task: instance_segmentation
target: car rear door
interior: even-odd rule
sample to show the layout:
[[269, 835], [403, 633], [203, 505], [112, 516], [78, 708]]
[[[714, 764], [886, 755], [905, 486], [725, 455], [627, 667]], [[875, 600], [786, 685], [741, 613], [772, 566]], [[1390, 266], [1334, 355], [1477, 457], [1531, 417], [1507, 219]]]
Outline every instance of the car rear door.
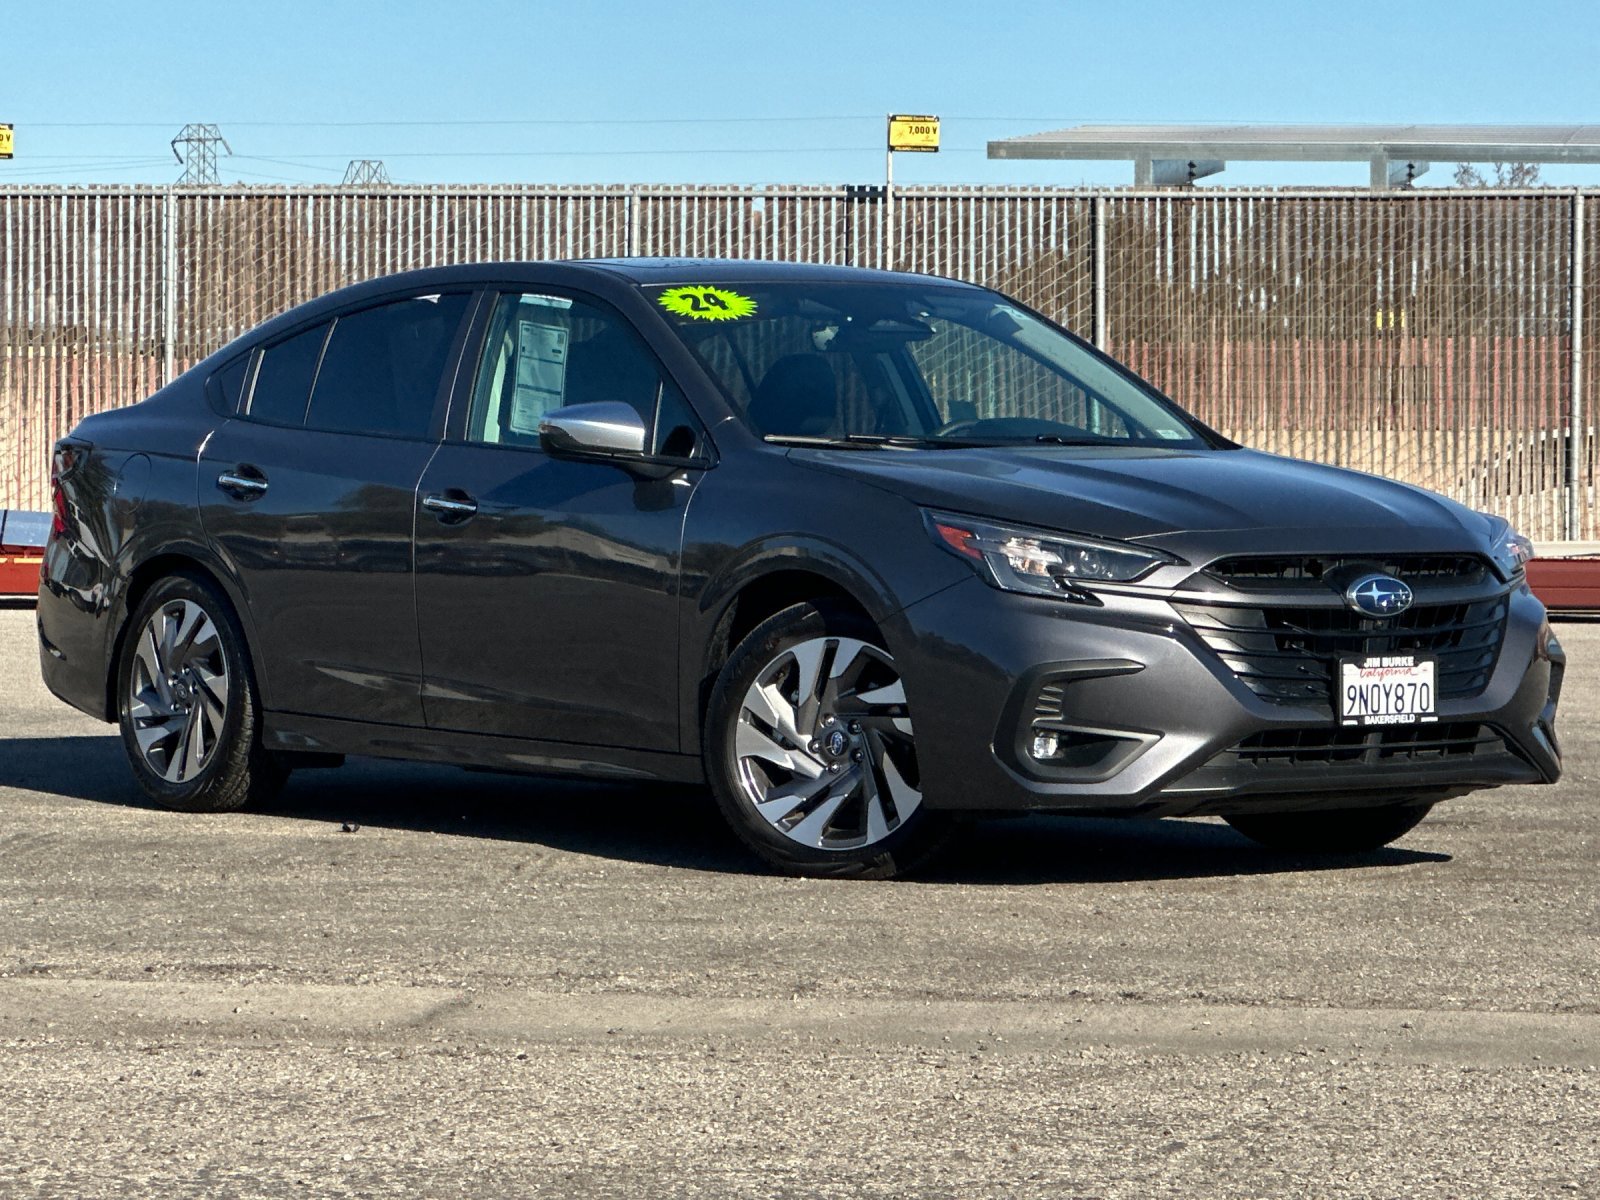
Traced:
[[417, 526], [417, 605], [425, 675], [424, 706], [430, 727], [553, 741], [677, 752], [678, 744], [678, 578], [684, 515], [702, 469], [633, 469], [627, 461], [580, 461], [549, 455], [539, 442], [541, 415], [557, 407], [602, 400], [628, 402], [652, 432], [646, 449], [693, 459], [709, 449], [702, 429], [646, 344], [623, 316], [594, 298], [554, 290], [502, 292], [486, 310], [476, 370], [463, 369], [450, 433], [421, 480]]
[[257, 677], [266, 707], [279, 711], [421, 726], [421, 674], [415, 615], [412, 536], [417, 483], [435, 448], [472, 295], [460, 290], [439, 294], [392, 296], [311, 324], [256, 352], [237, 416], [219, 428], [202, 449], [199, 480], [201, 513], [208, 537], [232, 569], [253, 617]]

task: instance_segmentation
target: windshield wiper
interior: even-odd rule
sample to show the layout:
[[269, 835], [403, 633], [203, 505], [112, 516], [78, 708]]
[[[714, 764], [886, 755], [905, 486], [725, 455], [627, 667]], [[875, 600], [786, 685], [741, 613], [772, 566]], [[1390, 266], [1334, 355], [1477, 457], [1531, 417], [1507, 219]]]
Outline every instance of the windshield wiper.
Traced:
[[833, 436], [772, 434], [764, 435], [764, 441], [775, 444], [834, 447], [851, 446], [866, 448], [874, 447], [955, 449], [994, 445], [992, 441], [910, 435], [895, 435], [853, 433]]
[[1043, 444], [1078, 447], [1101, 446], [1109, 444], [1105, 438], [1076, 438], [1065, 435], [1047, 433], [1024, 437], [971, 438], [853, 433], [840, 435], [806, 435], [774, 434], [764, 435], [764, 441], [774, 444], [823, 447], [959, 449], [1016, 447], [1031, 444]]

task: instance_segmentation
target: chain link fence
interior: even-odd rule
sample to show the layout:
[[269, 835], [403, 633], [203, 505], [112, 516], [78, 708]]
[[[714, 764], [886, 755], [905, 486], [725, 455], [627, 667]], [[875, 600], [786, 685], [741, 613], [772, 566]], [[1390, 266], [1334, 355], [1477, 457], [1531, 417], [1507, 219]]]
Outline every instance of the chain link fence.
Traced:
[[752, 187], [491, 187], [397, 188], [24, 188], [0, 192], [0, 508], [46, 508], [49, 445], [86, 414], [135, 401], [227, 341], [281, 310], [345, 284], [396, 271], [461, 261], [651, 254], [785, 259], [934, 272], [1004, 289], [1103, 345], [1215, 427], [1245, 444], [1412, 481], [1509, 517], [1540, 541], [1597, 539], [1594, 416], [1600, 403], [1600, 370], [1578, 371], [1582, 347], [1600, 339], [1600, 305], [1581, 303], [1583, 281], [1600, 279], [1600, 199], [1558, 190], [1495, 193], [1107, 192], [1034, 188]]

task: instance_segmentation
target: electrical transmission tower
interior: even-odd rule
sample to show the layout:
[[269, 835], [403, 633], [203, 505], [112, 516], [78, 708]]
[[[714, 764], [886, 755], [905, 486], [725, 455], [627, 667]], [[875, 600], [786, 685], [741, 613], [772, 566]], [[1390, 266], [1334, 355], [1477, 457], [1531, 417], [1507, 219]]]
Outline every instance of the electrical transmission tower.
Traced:
[[392, 183], [382, 160], [363, 159], [350, 161], [343, 178], [342, 185], [347, 186], [388, 185]]
[[182, 184], [215, 185], [220, 183], [217, 164], [217, 146], [221, 146], [224, 153], [231, 155], [231, 149], [215, 124], [190, 123], [185, 125], [171, 143], [176, 160], [185, 168], [177, 183]]

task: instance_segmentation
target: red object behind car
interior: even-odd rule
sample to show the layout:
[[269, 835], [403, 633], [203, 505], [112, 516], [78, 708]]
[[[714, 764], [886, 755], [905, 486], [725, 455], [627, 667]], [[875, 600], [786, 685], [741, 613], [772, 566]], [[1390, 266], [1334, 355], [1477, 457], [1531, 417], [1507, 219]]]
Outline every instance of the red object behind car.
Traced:
[[1585, 611], [1600, 612], [1600, 554], [1586, 557], [1562, 558], [1537, 558], [1528, 563], [1526, 570], [1530, 589], [1552, 611]]
[[51, 519], [49, 514], [0, 509], [0, 596], [32, 596], [37, 594], [44, 546], [49, 535]]

